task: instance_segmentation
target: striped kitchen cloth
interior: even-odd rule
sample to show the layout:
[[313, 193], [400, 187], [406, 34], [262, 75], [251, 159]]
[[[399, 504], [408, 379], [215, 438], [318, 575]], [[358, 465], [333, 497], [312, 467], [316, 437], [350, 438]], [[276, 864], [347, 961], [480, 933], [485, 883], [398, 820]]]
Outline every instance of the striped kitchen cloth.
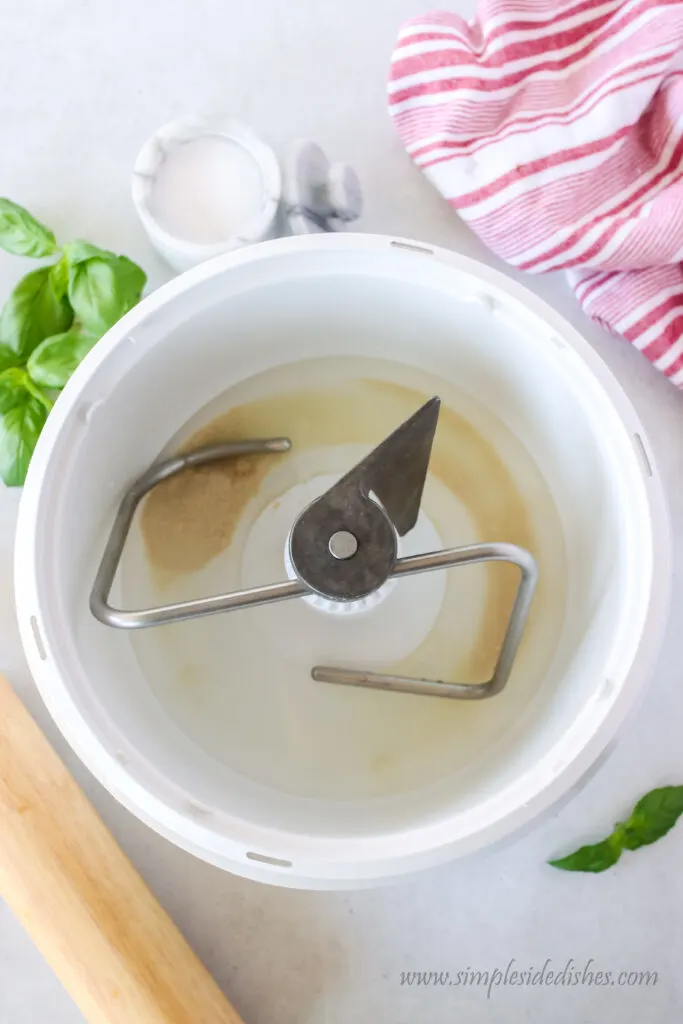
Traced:
[[454, 13], [432, 13], [409, 21], [401, 30], [391, 67], [390, 114], [402, 141], [418, 166], [491, 249], [519, 269], [538, 272], [566, 269], [579, 302], [591, 317], [629, 340], [677, 385], [683, 384], [683, 1], [671, 0], [481, 0], [477, 17], [468, 23]]

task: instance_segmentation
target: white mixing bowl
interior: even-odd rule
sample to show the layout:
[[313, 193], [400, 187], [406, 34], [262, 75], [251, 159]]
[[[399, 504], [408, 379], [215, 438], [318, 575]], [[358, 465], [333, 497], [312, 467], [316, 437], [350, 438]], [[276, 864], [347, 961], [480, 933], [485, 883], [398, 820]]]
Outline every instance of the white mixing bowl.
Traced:
[[[489, 844], [530, 820], [575, 784], [611, 740], [646, 680], [658, 648], [666, 611], [670, 570], [668, 528], [661, 484], [643, 427], [612, 375], [583, 339], [541, 300], [497, 272], [451, 252], [388, 237], [319, 235], [273, 241], [227, 255], [185, 273], [144, 300], [105, 336], [71, 379], [51, 414], [32, 461], [21, 507], [16, 548], [16, 589], [19, 623], [30, 666], [50, 712], [77, 754], [114, 796], [162, 835], [216, 865], [252, 878], [300, 887], [353, 887], [416, 871]], [[370, 376], [395, 375], [394, 386], [427, 391], [437, 379], [449, 407], [482, 435], [471, 451], [490, 452], [501, 474], [509, 471], [522, 497], [541, 576], [529, 633], [504, 693], [487, 701], [465, 703], [328, 686], [311, 681], [309, 652], [296, 632], [305, 615], [331, 636], [339, 623], [301, 601], [133, 634], [101, 626], [90, 614], [87, 595], [121, 494], [169, 444], [237, 400], [258, 397], [258, 388], [333, 390], [354, 365]], [[413, 648], [431, 626], [425, 608], [451, 600], [450, 630], [442, 628], [441, 647], [470, 645], [489, 584], [466, 568], [415, 601], [398, 625], [367, 630], [359, 616], [354, 627], [362, 667], [389, 635]], [[491, 511], [499, 536], [482, 536], [452, 494], [442, 498], [453, 516], [438, 523], [439, 482], [433, 482], [434, 514], [420, 536], [447, 544], [506, 539], [507, 507]], [[283, 544], [270, 536], [262, 515], [240, 536], [245, 560], [259, 570], [284, 578]], [[130, 607], [139, 595], [153, 599], [155, 583], [137, 534], [131, 538], [115, 600]], [[228, 589], [230, 565], [220, 556], [196, 573], [170, 584], [173, 597], [201, 587]], [[487, 463], [473, 456], [467, 471], [475, 501], [494, 486]], [[350, 425], [369, 413], [362, 401], [347, 406]]]

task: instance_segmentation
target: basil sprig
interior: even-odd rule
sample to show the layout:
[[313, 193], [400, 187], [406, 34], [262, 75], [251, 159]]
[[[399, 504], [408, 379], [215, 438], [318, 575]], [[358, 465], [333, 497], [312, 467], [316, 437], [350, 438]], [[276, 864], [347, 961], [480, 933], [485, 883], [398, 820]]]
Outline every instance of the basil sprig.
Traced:
[[0, 245], [8, 252], [17, 255], [39, 258], [55, 254], [58, 250], [54, 234], [40, 223], [24, 208], [5, 198], [0, 198]]
[[550, 865], [563, 870], [599, 873], [615, 865], [625, 850], [633, 851], [657, 841], [669, 832], [683, 812], [683, 786], [666, 786], [652, 790], [639, 800], [627, 821], [618, 824], [610, 835], [599, 843], [583, 846], [568, 856], [549, 861]]
[[5, 198], [0, 198], [0, 247], [13, 254], [37, 258], [58, 256], [56, 261], [28, 273], [14, 288], [0, 313], [0, 475], [7, 486], [23, 485], [32, 454], [53, 402], [54, 394], [63, 388], [72, 373], [102, 335], [139, 301], [147, 278], [140, 267], [127, 258], [79, 240], [58, 247], [54, 234], [22, 207]]

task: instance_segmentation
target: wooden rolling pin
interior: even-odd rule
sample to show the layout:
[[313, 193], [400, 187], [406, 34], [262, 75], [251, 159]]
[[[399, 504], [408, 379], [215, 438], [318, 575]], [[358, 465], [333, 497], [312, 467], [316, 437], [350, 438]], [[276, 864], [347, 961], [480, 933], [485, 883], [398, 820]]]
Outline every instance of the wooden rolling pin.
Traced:
[[0, 675], [0, 895], [13, 910], [90, 1024], [243, 1024], [240, 1019], [145, 884], [6, 680]]

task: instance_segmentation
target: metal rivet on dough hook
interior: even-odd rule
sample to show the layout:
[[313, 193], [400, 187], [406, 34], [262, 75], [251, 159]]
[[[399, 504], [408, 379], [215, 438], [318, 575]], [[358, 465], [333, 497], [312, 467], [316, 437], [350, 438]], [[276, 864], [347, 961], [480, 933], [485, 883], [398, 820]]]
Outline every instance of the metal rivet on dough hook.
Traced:
[[351, 558], [358, 551], [358, 542], [355, 536], [349, 531], [341, 530], [336, 532], [330, 537], [329, 544], [329, 550], [333, 557], [339, 560], [345, 560]]

